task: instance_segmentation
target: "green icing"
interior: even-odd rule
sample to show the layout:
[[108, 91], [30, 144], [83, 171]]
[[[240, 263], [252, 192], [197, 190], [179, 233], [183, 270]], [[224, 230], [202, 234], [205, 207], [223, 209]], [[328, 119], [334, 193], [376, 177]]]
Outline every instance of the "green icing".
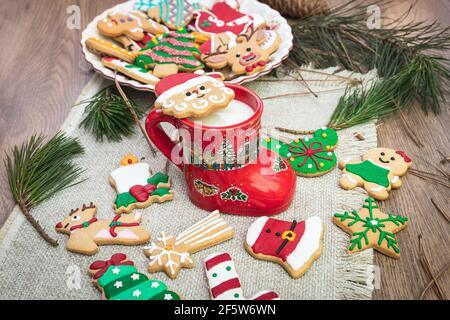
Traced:
[[106, 298], [109, 299], [113, 298], [119, 295], [123, 292], [128, 290], [148, 280], [148, 278], [143, 274], [135, 272], [135, 273], [128, 274], [122, 277], [109, 282], [103, 288]]
[[148, 179], [147, 178], [147, 182], [148, 184], [157, 185], [160, 183], [168, 183], [169, 179], [169, 176], [160, 172], [157, 173]]
[[164, 291], [152, 297], [150, 300], [181, 300], [180, 296], [176, 293], [172, 291]]
[[136, 69], [143, 73], [147, 73], [150, 71], [140, 66], [135, 65], [131, 64], [128, 64], [124, 66], [129, 69]]
[[135, 286], [130, 287], [114, 296], [109, 299], [112, 300], [149, 300], [153, 299], [159, 294], [167, 289], [167, 286], [163, 282], [156, 280], [148, 280], [138, 284]]
[[129, 205], [137, 202], [137, 200], [128, 192], [123, 192], [125, 193], [118, 194], [116, 198], [115, 203], [116, 208], [124, 207], [128, 207]]
[[159, 196], [163, 196], [169, 194], [170, 192], [170, 188], [159, 188], [155, 190], [151, 193], [151, 196], [155, 195]]
[[108, 283], [115, 281], [115, 280], [127, 275], [130, 274], [137, 272], [137, 271], [136, 267], [127, 265], [122, 265], [124, 266], [110, 266], [106, 272], [98, 279], [98, 283], [101, 287], [105, 287]]
[[376, 164], [369, 160], [366, 160], [362, 162], [357, 164], [346, 164], [346, 170], [351, 173], [361, 177], [364, 180], [387, 188], [390, 184], [388, 176], [390, 170], [382, 167]]

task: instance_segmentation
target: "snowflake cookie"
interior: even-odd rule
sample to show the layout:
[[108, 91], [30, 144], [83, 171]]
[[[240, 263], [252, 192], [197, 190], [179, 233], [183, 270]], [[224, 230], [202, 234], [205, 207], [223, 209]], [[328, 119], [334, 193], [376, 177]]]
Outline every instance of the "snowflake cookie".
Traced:
[[409, 219], [399, 215], [395, 216], [389, 213], [387, 214], [380, 211], [374, 199], [369, 198], [365, 200], [366, 203], [360, 211], [346, 212], [342, 214], [338, 213], [335, 214], [333, 220], [336, 225], [351, 235], [350, 245], [348, 249], [348, 253], [358, 252], [368, 248], [372, 248], [392, 258], [400, 258], [400, 252], [394, 235], [405, 228]]

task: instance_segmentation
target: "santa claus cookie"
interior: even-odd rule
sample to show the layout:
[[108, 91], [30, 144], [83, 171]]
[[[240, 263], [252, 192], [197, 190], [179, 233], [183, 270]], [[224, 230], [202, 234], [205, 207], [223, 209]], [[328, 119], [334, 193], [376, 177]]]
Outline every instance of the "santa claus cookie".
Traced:
[[224, 252], [220, 252], [209, 255], [205, 260], [205, 266], [208, 283], [212, 300], [275, 300], [279, 299], [279, 295], [272, 291], [263, 291], [259, 292], [252, 297], [248, 299], [244, 297], [240, 280], [233, 261], [229, 253]]
[[161, 80], [156, 86], [155, 90], [158, 97], [155, 103], [155, 107], [162, 110], [165, 114], [178, 118], [197, 117], [203, 117], [215, 110], [227, 107], [234, 98], [235, 95], [233, 90], [226, 87], [221, 79], [217, 75], [211, 76], [203, 74], [186, 74], [181, 74], [173, 75]]
[[347, 251], [349, 253], [359, 252], [368, 248], [372, 248], [392, 258], [400, 258], [400, 251], [394, 234], [405, 228], [409, 219], [398, 215], [387, 214], [380, 211], [378, 206], [372, 197], [365, 200], [366, 203], [360, 211], [346, 212], [342, 214], [338, 213], [335, 214], [333, 220], [336, 225], [351, 235], [350, 245]]
[[412, 164], [412, 160], [402, 151], [397, 151], [387, 148], [375, 148], [368, 151], [362, 156], [362, 160], [357, 160], [347, 159], [339, 163], [339, 167], [341, 168], [343, 173], [339, 181], [340, 186], [347, 190], [351, 190], [357, 187], [363, 187], [368, 193], [372, 197], [378, 200], [384, 200], [388, 198], [389, 192], [392, 188], [396, 189], [401, 187], [402, 183], [400, 177], [406, 174]]
[[247, 251], [254, 257], [258, 259], [271, 261], [280, 264], [289, 274], [292, 278], [299, 278], [307, 271], [315, 260], [319, 258], [322, 252], [323, 240], [323, 223], [319, 217], [314, 216], [304, 221], [298, 222], [295, 220], [291, 222], [266, 217], [262, 217], [258, 219], [249, 227], [244, 246]]
[[170, 180], [168, 176], [162, 173], [151, 174], [149, 163], [140, 162], [134, 155], [128, 155], [121, 160], [120, 167], [112, 172], [109, 179], [110, 183], [116, 190], [118, 194], [114, 203], [113, 207], [117, 214], [130, 213], [133, 209], [137, 208], [141, 209], [150, 206], [153, 202], [162, 203], [173, 199], [173, 192]]
[[145, 274], [138, 272], [132, 261], [128, 260], [126, 255], [121, 253], [113, 254], [110, 259], [105, 261], [99, 260], [92, 263], [89, 268], [89, 273], [92, 277], [92, 281], [95, 286], [102, 291], [102, 300], [180, 300], [180, 296], [176, 293], [168, 290], [166, 284], [158, 280], [150, 280]]

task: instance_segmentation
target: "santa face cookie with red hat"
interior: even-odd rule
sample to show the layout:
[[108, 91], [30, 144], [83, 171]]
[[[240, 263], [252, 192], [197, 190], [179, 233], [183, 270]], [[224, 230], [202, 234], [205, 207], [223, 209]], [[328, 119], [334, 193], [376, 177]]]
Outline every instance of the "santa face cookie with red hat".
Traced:
[[264, 217], [259, 218], [249, 227], [244, 245], [249, 254], [258, 259], [275, 262], [279, 264], [295, 279], [301, 277], [310, 267], [315, 260], [319, 258], [322, 252], [323, 242], [323, 225], [322, 221], [319, 217], [315, 216], [300, 222], [294, 221], [285, 221], [272, 218]]
[[158, 97], [155, 103], [155, 107], [162, 110], [164, 114], [176, 117], [180, 119], [190, 117], [204, 117], [214, 110], [224, 108], [234, 99], [235, 94], [233, 90], [226, 87], [221, 79], [209, 75], [199, 74], [180, 73], [175, 75], [170, 76], [163, 79], [157, 84], [155, 89]]

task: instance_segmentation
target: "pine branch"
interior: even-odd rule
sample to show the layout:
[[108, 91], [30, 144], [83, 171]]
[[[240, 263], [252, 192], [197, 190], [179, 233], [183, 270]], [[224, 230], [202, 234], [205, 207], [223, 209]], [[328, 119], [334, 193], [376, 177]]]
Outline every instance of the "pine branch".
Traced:
[[9, 185], [14, 199], [27, 219], [42, 237], [51, 245], [56, 246], [57, 242], [50, 237], [33, 217], [30, 213], [31, 209], [42, 203], [50, 198], [60, 191], [82, 182], [77, 180], [80, 176], [83, 170], [76, 166], [72, 161], [76, 156], [81, 154], [85, 151], [77, 139], [68, 137], [63, 133], [59, 133], [44, 144], [44, 136], [40, 135], [33, 135], [27, 142], [23, 143], [20, 147], [16, 146], [10, 152], [6, 154], [4, 162], [6, 169]]

